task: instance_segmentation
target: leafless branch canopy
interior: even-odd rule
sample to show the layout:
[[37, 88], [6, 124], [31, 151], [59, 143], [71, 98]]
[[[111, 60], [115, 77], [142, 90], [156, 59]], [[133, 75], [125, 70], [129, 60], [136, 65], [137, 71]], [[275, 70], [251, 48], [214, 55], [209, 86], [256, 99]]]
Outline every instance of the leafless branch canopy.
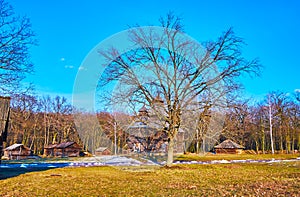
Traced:
[[123, 86], [131, 86], [126, 91], [126, 95], [122, 95], [123, 98], [129, 98], [134, 101], [138, 100], [145, 103], [151, 104], [154, 100], [158, 93], [163, 94], [163, 99], [167, 104], [168, 108], [168, 112], [175, 109], [179, 109], [188, 105], [196, 98], [211, 88], [220, 88], [220, 86], [229, 85], [233, 87], [237, 78], [242, 74], [259, 74], [259, 64], [257, 59], [249, 61], [242, 57], [241, 48], [244, 45], [243, 40], [235, 35], [232, 29], [227, 30], [215, 42], [207, 42], [202, 48], [198, 43], [191, 39], [185, 37], [181, 31], [182, 27], [180, 20], [172, 15], [168, 15], [166, 19], [160, 20], [164, 29], [164, 34], [160, 34], [155, 31], [155, 28], [151, 29], [137, 28], [130, 30], [130, 41], [138, 48], [121, 55], [115, 46], [108, 50], [99, 52], [108, 60], [109, 65], [104, 74], [100, 87], [121, 80]]
[[16, 16], [14, 12], [12, 7], [6, 2], [4, 0], [0, 0], [0, 90], [2, 94], [9, 94], [15, 91], [20, 88], [21, 84], [20, 82], [26, 77], [26, 74], [33, 72], [33, 66], [30, 61], [29, 48], [37, 42], [33, 39], [35, 35], [31, 29], [31, 24], [28, 18], [24, 17], [20, 17]]
[[167, 131], [170, 139], [175, 137], [183, 122], [184, 113], [195, 114], [192, 112], [207, 105], [215, 106], [226, 101], [222, 100], [228, 92], [237, 90], [237, 78], [243, 74], [259, 74], [260, 65], [257, 59], [249, 61], [242, 56], [243, 39], [236, 36], [231, 28], [226, 31], [215, 41], [206, 42], [203, 46], [182, 32], [183, 27], [179, 18], [169, 14], [165, 19], [161, 19], [161, 28], [163, 33], [157, 31], [157, 27], [137, 28], [130, 29], [129, 39], [132, 44], [133, 49], [127, 52], [123, 53], [114, 46], [107, 50], [100, 51], [100, 55], [104, 56], [107, 61], [105, 65], [108, 65], [99, 84], [99, 89], [114, 84], [115, 90], [111, 100], [115, 103], [142, 103], [152, 107], [159, 95], [165, 104], [163, 115], [164, 120], [167, 126]]

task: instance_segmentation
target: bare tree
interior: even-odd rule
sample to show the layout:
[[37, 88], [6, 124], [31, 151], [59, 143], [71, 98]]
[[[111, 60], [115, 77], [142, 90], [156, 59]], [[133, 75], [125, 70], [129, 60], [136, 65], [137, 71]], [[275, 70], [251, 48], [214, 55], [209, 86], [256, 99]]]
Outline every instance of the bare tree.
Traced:
[[14, 92], [18, 91], [22, 89], [21, 81], [26, 77], [26, 74], [33, 72], [33, 65], [30, 60], [29, 50], [36, 42], [34, 38], [35, 35], [31, 29], [31, 24], [29, 19], [25, 17], [20, 17], [15, 14], [12, 6], [8, 4], [5, 0], [0, 0], [0, 94], [10, 94]]
[[272, 120], [272, 124], [274, 132], [274, 145], [282, 152], [285, 150], [289, 152], [291, 148], [291, 137], [292, 139], [291, 130], [292, 126], [291, 125], [291, 119], [293, 115], [291, 114], [293, 105], [290, 98], [286, 93], [278, 91], [274, 92], [271, 92], [268, 96], [269, 103], [269, 107], [272, 108], [270, 115], [270, 120]]
[[234, 139], [235, 142], [236, 140], [239, 144], [246, 145], [242, 142], [248, 134], [251, 121], [251, 117], [250, 108], [248, 103], [249, 101], [247, 100], [245, 101], [239, 101], [232, 106], [230, 108], [227, 112], [225, 126], [223, 134], [224, 137], [230, 139]]
[[19, 131], [18, 134], [21, 134], [23, 140], [19, 141], [14, 141], [14, 143], [21, 143], [25, 145], [28, 145], [31, 139], [35, 137], [34, 135], [34, 131], [33, 130], [35, 129], [34, 124], [34, 114], [36, 113], [37, 109], [37, 99], [35, 96], [26, 94], [16, 94], [12, 99], [11, 105], [12, 109], [12, 115], [11, 126], [12, 126], [11, 130], [18, 131]]
[[[167, 166], [171, 165], [173, 161], [174, 141], [179, 130], [184, 124], [183, 118], [185, 114], [189, 114], [202, 107], [199, 101], [203, 102], [203, 95], [208, 95], [208, 91], [218, 92], [222, 93], [222, 86], [230, 86], [235, 87], [237, 77], [244, 73], [258, 74], [260, 66], [257, 60], [248, 61], [242, 57], [241, 48], [244, 43], [242, 39], [236, 36], [231, 28], [225, 32], [215, 41], [206, 42], [203, 49], [200, 45], [193, 40], [183, 35], [183, 26], [181, 19], [169, 13], [166, 18], [160, 18], [163, 34], [156, 33], [154, 28], [135, 28], [130, 31], [129, 39], [136, 48], [124, 54], [116, 48], [112, 47], [111, 49], [99, 52], [107, 59], [109, 65], [104, 74], [100, 86], [103, 87], [117, 81], [121, 84], [120, 88], [114, 93], [113, 102], [132, 102], [137, 104], [143, 103], [153, 108], [153, 104], [158, 93], [162, 94], [162, 99], [165, 103], [163, 112], [159, 112], [162, 122], [162, 128], [164, 128], [168, 136], [168, 151]], [[213, 98], [207, 97], [206, 103], [209, 103]]]
[[74, 124], [74, 120], [72, 114], [72, 108], [65, 98], [57, 96], [53, 98], [47, 96], [40, 98], [33, 95], [25, 94], [17, 94], [12, 98], [11, 107], [10, 131], [7, 138], [7, 144], [10, 145], [14, 143], [21, 143], [29, 147], [34, 151], [34, 154], [42, 154], [44, 146], [46, 146], [52, 143], [59, 143], [65, 141], [74, 141], [80, 144], [82, 144], [80, 140]]
[[112, 137], [110, 132], [112, 129], [112, 125], [110, 125], [112, 118], [109, 114], [99, 114], [98, 118], [94, 114], [80, 111], [74, 111], [74, 116], [76, 116], [81, 117], [77, 119], [76, 125], [76, 129], [78, 133], [81, 138], [83, 144], [84, 150], [88, 151], [95, 154], [95, 150], [101, 146], [104, 147], [110, 147], [111, 143], [110, 137]]

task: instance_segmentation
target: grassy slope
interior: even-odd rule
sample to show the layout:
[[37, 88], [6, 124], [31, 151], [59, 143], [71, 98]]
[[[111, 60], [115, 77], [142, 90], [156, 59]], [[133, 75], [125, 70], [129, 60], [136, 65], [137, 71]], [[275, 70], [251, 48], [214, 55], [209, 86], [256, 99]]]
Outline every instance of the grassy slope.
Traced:
[[54, 169], [46, 171], [28, 173], [12, 178], [0, 181], [0, 196], [226, 196], [231, 196], [235, 195], [240, 196], [247, 196], [251, 195], [260, 196], [300, 196], [300, 162], [281, 162], [283, 163], [261, 164], [229, 164], [207, 165], [176, 165], [172, 168], [144, 167], [141, 169], [137, 167], [123, 167], [118, 168], [108, 167], [70, 168]]

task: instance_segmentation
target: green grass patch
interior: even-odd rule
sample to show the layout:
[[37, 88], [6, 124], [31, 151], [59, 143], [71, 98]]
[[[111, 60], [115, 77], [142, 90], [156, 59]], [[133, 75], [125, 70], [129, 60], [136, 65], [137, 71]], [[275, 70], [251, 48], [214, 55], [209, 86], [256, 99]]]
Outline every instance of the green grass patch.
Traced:
[[296, 196], [300, 196], [300, 161], [289, 162], [254, 164], [227, 164], [205, 165], [175, 165], [169, 168], [167, 167], [143, 166], [142, 168], [136, 167], [90, 167], [68, 168], [53, 169], [45, 171], [27, 173], [19, 176], [0, 181], [0, 196], [235, 196]]

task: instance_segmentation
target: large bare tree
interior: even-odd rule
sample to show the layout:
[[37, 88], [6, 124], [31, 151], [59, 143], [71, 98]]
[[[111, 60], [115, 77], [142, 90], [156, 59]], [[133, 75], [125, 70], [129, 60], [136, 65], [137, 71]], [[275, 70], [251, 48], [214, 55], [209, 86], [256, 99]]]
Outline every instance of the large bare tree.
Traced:
[[[117, 47], [113, 46], [107, 50], [100, 51], [100, 55], [105, 56], [107, 66], [100, 83], [100, 87], [110, 86], [118, 81], [119, 87], [114, 93], [111, 100], [115, 103], [124, 102], [147, 105], [159, 114], [162, 126], [168, 135], [168, 149], [167, 166], [172, 165], [173, 161], [174, 147], [174, 141], [179, 131], [191, 116], [195, 117], [195, 126], [198, 119], [193, 112], [199, 109], [205, 107], [204, 103], [215, 104], [214, 98], [217, 98], [231, 87], [235, 89], [237, 83], [236, 79], [243, 74], [258, 74], [260, 66], [257, 59], [249, 61], [242, 57], [241, 48], [244, 44], [243, 40], [235, 35], [231, 28], [225, 32], [215, 41], [205, 42], [202, 46], [183, 32], [183, 26], [181, 19], [169, 13], [165, 18], [160, 19], [161, 27], [158, 29], [164, 33], [158, 33], [155, 27], [140, 28], [142, 27], [133, 28], [129, 30], [129, 40], [135, 48], [125, 53], [117, 49]], [[159, 94], [164, 103], [164, 107], [157, 110], [154, 105]], [[188, 118], [184, 119], [185, 116], [189, 116]]]
[[21, 82], [26, 76], [26, 74], [33, 72], [33, 65], [30, 60], [29, 49], [36, 43], [35, 38], [34, 40], [35, 35], [32, 30], [30, 20], [26, 17], [20, 17], [15, 14], [12, 6], [8, 4], [5, 0], [0, 0], [0, 94], [9, 95], [13, 92], [17, 91], [22, 90], [22, 86]]

